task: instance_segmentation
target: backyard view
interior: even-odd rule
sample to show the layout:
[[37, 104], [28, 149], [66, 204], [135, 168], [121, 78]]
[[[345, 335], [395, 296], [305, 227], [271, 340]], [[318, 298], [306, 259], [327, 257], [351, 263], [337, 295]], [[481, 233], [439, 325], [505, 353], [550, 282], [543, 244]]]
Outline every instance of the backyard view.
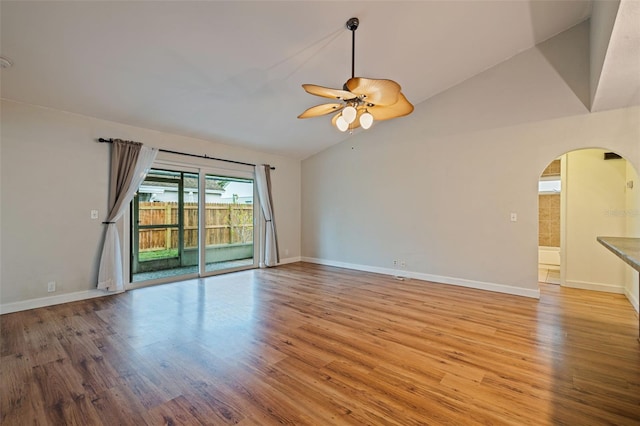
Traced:
[[[172, 276], [198, 273], [200, 260], [199, 245], [199, 223], [200, 201], [197, 174], [153, 169], [147, 176], [133, 202], [132, 280], [141, 281]], [[204, 254], [205, 264], [204, 271], [208, 272], [253, 265], [253, 180], [206, 175], [204, 197]]]
[[[205, 208], [205, 239], [207, 247], [225, 245], [250, 245], [253, 241], [253, 204], [240, 204], [206, 203]], [[144, 228], [139, 230], [139, 257], [140, 261], [179, 256], [179, 239], [180, 229], [167, 228]], [[169, 225], [178, 223], [177, 217], [179, 209], [178, 203], [168, 202], [139, 202], [139, 224], [143, 226], [150, 225]], [[184, 244], [184, 249], [198, 249], [198, 203], [185, 203], [183, 220]]]

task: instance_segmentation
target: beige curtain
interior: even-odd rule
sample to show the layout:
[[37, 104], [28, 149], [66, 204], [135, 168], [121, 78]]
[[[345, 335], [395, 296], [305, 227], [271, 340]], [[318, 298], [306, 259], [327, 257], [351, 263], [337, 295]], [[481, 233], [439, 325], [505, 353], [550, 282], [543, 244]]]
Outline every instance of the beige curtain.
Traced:
[[279, 254], [276, 229], [271, 190], [270, 169], [270, 165], [255, 165], [255, 171], [256, 183], [263, 219], [264, 237], [261, 239], [262, 247], [260, 247], [260, 267], [270, 267], [279, 264]]
[[142, 182], [157, 155], [158, 149], [154, 148], [144, 147], [141, 143], [128, 141], [114, 140], [112, 144], [109, 202], [109, 214], [105, 223], [107, 227], [100, 263], [97, 288], [109, 291], [124, 291], [124, 281], [120, 240], [116, 224], [126, 210], [129, 203]]

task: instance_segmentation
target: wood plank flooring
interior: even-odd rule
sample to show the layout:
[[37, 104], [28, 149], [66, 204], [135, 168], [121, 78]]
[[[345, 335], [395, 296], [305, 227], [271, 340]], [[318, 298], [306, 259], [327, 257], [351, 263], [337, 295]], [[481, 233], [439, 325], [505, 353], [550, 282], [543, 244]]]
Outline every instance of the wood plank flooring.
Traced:
[[537, 300], [414, 280], [398, 281], [391, 277], [303, 263], [298, 263], [265, 270], [256, 270], [135, 290], [119, 295], [5, 315], [1, 316], [0, 425], [160, 425], [164, 424], [253, 425], [288, 424], [303, 425], [543, 425], [640, 424], [640, 348], [637, 315], [624, 296], [571, 289], [541, 283], [542, 297]]

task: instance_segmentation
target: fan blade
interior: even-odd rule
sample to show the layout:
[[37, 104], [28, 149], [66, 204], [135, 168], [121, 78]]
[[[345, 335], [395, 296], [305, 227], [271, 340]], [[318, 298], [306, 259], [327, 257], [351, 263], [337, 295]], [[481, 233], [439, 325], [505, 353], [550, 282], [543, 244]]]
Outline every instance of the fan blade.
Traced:
[[327, 98], [342, 100], [352, 99], [357, 97], [357, 95], [353, 93], [349, 92], [345, 90], [334, 89], [311, 84], [303, 84], [302, 86], [305, 91], [310, 94]]
[[334, 103], [326, 103], [328, 104], [323, 104], [311, 107], [306, 110], [297, 117], [300, 118], [308, 118], [320, 116], [328, 114], [337, 111], [339, 111], [344, 108], [344, 104]]
[[376, 105], [393, 105], [398, 101], [398, 97], [401, 91], [401, 86], [394, 81], [385, 79], [371, 79], [356, 77], [348, 80], [345, 84], [345, 88], [358, 95], [365, 95], [364, 101]]
[[[350, 124], [348, 130], [352, 130], [357, 128], [360, 127], [359, 120], [359, 118], [362, 113], [363, 112], [359, 110], [356, 118], [353, 123]], [[334, 115], [331, 122], [333, 126], [337, 128], [337, 126], [336, 122], [338, 118], [342, 114], [338, 114]]]
[[404, 116], [410, 114], [414, 110], [414, 106], [410, 103], [402, 93], [399, 93], [398, 100], [395, 104], [386, 106], [380, 105], [376, 105], [372, 107], [367, 108], [369, 112], [373, 115], [374, 119], [378, 121], [381, 121], [398, 117]]

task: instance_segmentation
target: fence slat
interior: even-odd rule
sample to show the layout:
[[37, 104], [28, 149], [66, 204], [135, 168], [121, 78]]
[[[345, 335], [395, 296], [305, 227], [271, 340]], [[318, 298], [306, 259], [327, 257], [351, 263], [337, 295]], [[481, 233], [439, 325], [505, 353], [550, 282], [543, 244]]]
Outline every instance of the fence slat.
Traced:
[[[253, 204], [206, 203], [205, 208], [205, 241], [206, 245], [245, 243], [252, 242], [253, 238]], [[166, 225], [178, 223], [178, 202], [139, 202], [139, 225]], [[139, 252], [172, 249], [178, 248], [178, 233], [176, 228], [139, 229]], [[183, 220], [185, 248], [198, 247], [198, 203], [185, 203]]]

